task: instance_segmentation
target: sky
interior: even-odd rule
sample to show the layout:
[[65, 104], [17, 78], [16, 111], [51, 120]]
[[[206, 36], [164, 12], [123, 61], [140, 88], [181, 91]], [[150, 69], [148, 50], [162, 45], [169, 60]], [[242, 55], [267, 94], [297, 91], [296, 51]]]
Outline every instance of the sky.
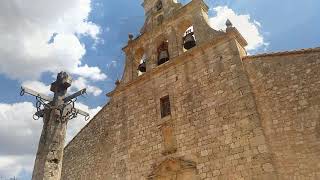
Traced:
[[[1, 86], [0, 103], [0, 180], [8, 179], [14, 177], [23, 180], [31, 179], [32, 170], [42, 125], [42, 120], [35, 121], [31, 118], [35, 111], [34, 98], [25, 96], [21, 97], [19, 93], [22, 85], [52, 96], [49, 88], [57, 73], [61, 71], [66, 71], [71, 74], [74, 80], [70, 93], [86, 87], [88, 92], [87, 96], [78, 98], [76, 106], [90, 113], [92, 118], [108, 101], [105, 94], [114, 88], [114, 82], [121, 78], [124, 67], [124, 55], [120, 49], [126, 45], [129, 32], [137, 36], [144, 22], [144, 11], [139, 0], [134, 1], [130, 0], [31, 0], [27, 1], [19, 0], [0, 0], [0, 82]], [[256, 54], [316, 47], [320, 46], [319, 0], [205, 0], [209, 7], [209, 24], [216, 30], [225, 30], [225, 23], [228, 18], [248, 42], [247, 50], [249, 54]], [[71, 140], [87, 122], [81, 116], [68, 123], [67, 142]], [[184, 5], [191, 0], [179, 0]]]

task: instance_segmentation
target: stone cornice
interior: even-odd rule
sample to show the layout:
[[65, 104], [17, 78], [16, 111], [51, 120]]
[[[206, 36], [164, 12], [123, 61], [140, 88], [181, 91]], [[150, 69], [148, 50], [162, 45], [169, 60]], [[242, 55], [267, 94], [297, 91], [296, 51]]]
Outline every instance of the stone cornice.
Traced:
[[314, 48], [302, 49], [290, 51], [276, 52], [260, 54], [256, 55], [248, 56], [243, 57], [243, 60], [255, 60], [256, 58], [269, 57], [281, 56], [294, 55], [304, 54], [307, 53], [320, 52], [320, 47], [316, 47], [318, 48]]

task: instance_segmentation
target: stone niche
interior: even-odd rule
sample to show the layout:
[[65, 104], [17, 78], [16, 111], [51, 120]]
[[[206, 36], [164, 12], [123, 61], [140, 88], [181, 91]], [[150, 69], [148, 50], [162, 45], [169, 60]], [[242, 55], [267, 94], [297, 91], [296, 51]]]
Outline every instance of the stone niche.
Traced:
[[175, 153], [177, 150], [176, 140], [174, 135], [174, 131], [171, 123], [166, 122], [160, 125], [161, 132], [162, 130], [163, 142], [164, 148], [162, 152], [163, 155], [167, 155]]
[[153, 173], [149, 176], [148, 180], [199, 180], [198, 173], [197, 175], [196, 163], [192, 161], [187, 161], [182, 159], [176, 158], [169, 158], [164, 161], [154, 168]]

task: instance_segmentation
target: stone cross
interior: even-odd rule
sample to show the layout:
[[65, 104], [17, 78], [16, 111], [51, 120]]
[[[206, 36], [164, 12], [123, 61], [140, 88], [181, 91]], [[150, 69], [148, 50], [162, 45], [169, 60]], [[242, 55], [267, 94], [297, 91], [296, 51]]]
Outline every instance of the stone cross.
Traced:
[[54, 93], [54, 97], [52, 98], [24, 87], [22, 87], [21, 94], [22, 95], [26, 93], [36, 97], [37, 101], [36, 105], [37, 109], [34, 119], [38, 119], [42, 117], [44, 122], [42, 131], [38, 147], [32, 178], [32, 180], [60, 180], [61, 176], [62, 163], [63, 157], [63, 151], [65, 143], [66, 132], [67, 124], [69, 120], [75, 118], [79, 114], [84, 115], [88, 120], [89, 114], [80, 110], [75, 108], [74, 105], [77, 97], [85, 93], [87, 89], [84, 89], [67, 97], [66, 98], [67, 89], [71, 86], [72, 80], [71, 76], [64, 72], [60, 72], [57, 77], [56, 81], [51, 84], [50, 90]]

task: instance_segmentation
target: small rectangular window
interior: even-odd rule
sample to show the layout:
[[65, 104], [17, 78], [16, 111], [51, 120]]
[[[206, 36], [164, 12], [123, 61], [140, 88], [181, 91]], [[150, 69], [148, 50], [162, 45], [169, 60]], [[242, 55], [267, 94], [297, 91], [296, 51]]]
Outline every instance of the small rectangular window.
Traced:
[[160, 100], [161, 116], [161, 118], [163, 118], [171, 114], [170, 103], [169, 96], [164, 96], [166, 97], [162, 97]]

